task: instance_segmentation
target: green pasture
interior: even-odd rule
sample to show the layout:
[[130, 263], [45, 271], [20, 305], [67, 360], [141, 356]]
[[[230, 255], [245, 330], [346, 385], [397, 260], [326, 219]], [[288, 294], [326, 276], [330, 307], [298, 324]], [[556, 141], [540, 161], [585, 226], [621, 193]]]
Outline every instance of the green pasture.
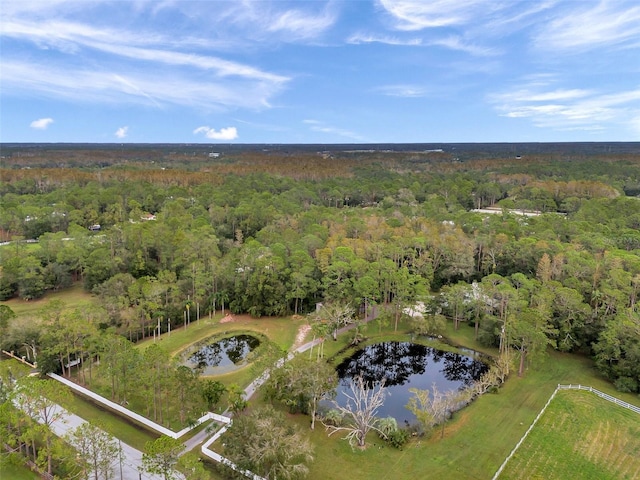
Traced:
[[73, 394], [68, 402], [63, 405], [67, 410], [94, 424], [98, 425], [104, 430], [115, 437], [120, 439], [121, 441], [138, 449], [143, 450], [146, 442], [157, 438], [159, 435], [143, 426], [116, 413], [78, 394]]
[[27, 467], [22, 465], [9, 463], [5, 462], [5, 463], [0, 464], [0, 479], [5, 480], [37, 480], [41, 477], [33, 472]]
[[640, 478], [640, 415], [603, 399], [590, 392], [571, 390], [561, 390], [556, 396], [527, 438], [507, 464], [499, 478], [504, 480], [525, 478], [550, 480], [571, 478], [578, 479], [613, 479], [628, 480]]
[[[197, 321], [193, 321], [187, 326], [181, 326], [169, 333], [163, 334], [159, 340], [162, 346], [173, 355], [178, 353], [192, 345], [210, 337], [218, 337], [222, 339], [222, 335], [254, 332], [264, 335], [271, 341], [284, 350], [288, 350], [294, 343], [297, 331], [300, 326], [306, 324], [306, 319], [302, 318], [295, 320], [289, 317], [253, 318], [247, 315], [234, 315], [231, 322], [221, 323], [222, 315], [218, 314], [210, 319], [206, 316]], [[138, 348], [145, 348], [154, 342], [153, 336], [137, 344]]]
[[18, 317], [32, 317], [38, 315], [39, 311], [46, 307], [49, 302], [53, 300], [58, 300], [62, 301], [67, 309], [77, 308], [90, 305], [96, 302], [96, 297], [85, 291], [80, 283], [78, 283], [69, 288], [55, 292], [49, 292], [41, 298], [33, 300], [26, 300], [15, 298], [0, 303], [9, 306]]

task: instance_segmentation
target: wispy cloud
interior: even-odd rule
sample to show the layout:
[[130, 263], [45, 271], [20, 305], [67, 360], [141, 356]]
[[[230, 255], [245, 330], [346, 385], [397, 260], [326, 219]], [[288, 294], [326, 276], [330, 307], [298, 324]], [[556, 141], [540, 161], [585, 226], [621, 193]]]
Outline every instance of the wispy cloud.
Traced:
[[51, 118], [40, 118], [42, 119], [38, 119], [31, 122], [30, 127], [34, 129], [45, 130], [47, 129], [49, 125], [53, 123], [55, 121]]
[[419, 46], [423, 44], [422, 39], [418, 38], [403, 39], [393, 36], [372, 34], [360, 33], [356, 33], [347, 38], [346, 42], [350, 44], [360, 44], [377, 43], [400, 46]]
[[589, 89], [566, 89], [556, 88], [540, 79], [534, 83], [526, 84], [513, 90], [489, 96], [489, 100], [501, 115], [510, 118], [529, 118], [535, 126], [560, 130], [584, 130], [593, 131], [617, 128], [633, 130], [635, 120], [640, 114], [640, 88], [615, 93]]
[[[0, 36], [36, 45], [43, 53], [25, 57], [5, 50], [0, 75], [5, 93], [14, 94], [29, 90], [48, 97], [115, 103], [142, 103], [160, 107], [168, 103], [212, 109], [246, 108], [256, 110], [270, 107], [271, 98], [283, 91], [290, 78], [244, 63], [198, 52], [194, 45], [204, 45], [206, 41], [184, 37], [174, 40], [170, 35], [122, 27], [107, 27], [59, 18], [52, 11], [50, 19], [40, 19], [36, 10], [13, 9], [11, 14], [1, 20]], [[56, 54], [44, 54], [53, 50]], [[300, 23], [303, 17], [296, 17]]]
[[500, 53], [500, 49], [489, 47], [484, 47], [471, 43], [466, 42], [462, 37], [456, 35], [452, 35], [447, 37], [431, 41], [430, 44], [468, 53], [475, 56], [492, 56]]
[[238, 133], [236, 127], [231, 127], [221, 128], [219, 131], [215, 129], [208, 126], [203, 126], [196, 128], [192, 133], [196, 135], [200, 134], [204, 134], [206, 138], [216, 140], [233, 140], [238, 138]]
[[383, 95], [395, 97], [413, 98], [422, 97], [426, 96], [429, 90], [423, 86], [417, 85], [411, 85], [403, 84], [401, 85], [388, 85], [379, 87], [372, 90], [376, 93], [379, 93]]
[[310, 127], [309, 128], [313, 131], [348, 138], [353, 140], [362, 141], [365, 139], [362, 136], [348, 130], [328, 125], [324, 122], [318, 120], [312, 119], [307, 119], [302, 122]]
[[552, 21], [548, 22], [534, 39], [535, 45], [540, 48], [555, 51], [577, 51], [609, 46], [627, 46], [640, 47], [640, 5], [636, 0], [628, 1], [622, 0], [610, 1], [604, 0], [594, 4], [590, 2], [569, 2], [571, 8], [557, 11]]
[[[421, 40], [423, 46], [438, 46], [476, 56], [490, 56], [504, 53], [504, 36], [529, 26], [535, 16], [552, 5], [551, 0], [539, 3], [532, 7], [530, 1], [516, 0], [433, 0], [428, 1], [416, 0], [378, 0], [381, 6], [393, 23], [393, 28], [400, 31], [411, 32], [423, 31], [429, 35]], [[496, 43], [496, 39], [500, 39], [500, 43]]]
[[336, 22], [336, 15], [328, 9], [323, 10], [320, 14], [310, 14], [309, 12], [293, 9], [284, 11], [273, 16], [269, 20], [268, 30], [272, 32], [278, 32], [280, 31], [295, 35], [298, 38], [312, 38], [317, 36], [326, 30]]
[[435, 0], [431, 1], [409, 0], [380, 0], [381, 6], [396, 20], [396, 28], [403, 30], [415, 30], [464, 24], [470, 21], [474, 16], [477, 9], [484, 7], [491, 9], [490, 3], [485, 0]]
[[278, 83], [265, 82], [236, 79], [223, 82], [215, 79], [202, 79], [199, 75], [190, 76], [185, 73], [168, 69], [133, 71], [128, 71], [124, 65], [115, 71], [89, 70], [83, 68], [56, 64], [52, 65], [40, 64], [36, 70], [31, 64], [17, 61], [5, 60], [0, 71], [0, 78], [6, 91], [18, 92], [25, 91], [35, 92], [48, 97], [62, 98], [73, 101], [87, 101], [103, 103], [134, 103], [160, 107], [171, 104], [217, 110], [235, 108], [244, 108], [254, 110], [269, 107], [271, 98], [281, 90], [282, 86]]
[[118, 128], [114, 134], [118, 139], [122, 139], [127, 137], [129, 127], [127, 126], [122, 127]]
[[245, 0], [241, 2], [220, 2], [216, 4], [217, 8], [215, 18], [207, 17], [210, 22], [215, 25], [215, 30], [236, 33], [241, 32], [246, 39], [261, 42], [291, 43], [306, 42], [317, 39], [333, 26], [338, 18], [336, 2], [294, 2], [296, 8], [290, 8], [290, 3], [280, 1], [252, 0]]
[[73, 22], [54, 21], [33, 23], [17, 21], [3, 23], [3, 35], [15, 38], [21, 38], [49, 48], [56, 48], [69, 53], [76, 53], [85, 48], [101, 51], [119, 57], [163, 64], [188, 66], [204, 70], [213, 70], [219, 76], [238, 76], [273, 82], [287, 82], [287, 77], [262, 71], [254, 67], [208, 55], [202, 55], [171, 50], [164, 48], [146, 48], [150, 44], [161, 46], [172, 43], [163, 36], [138, 34], [127, 31], [97, 28]]

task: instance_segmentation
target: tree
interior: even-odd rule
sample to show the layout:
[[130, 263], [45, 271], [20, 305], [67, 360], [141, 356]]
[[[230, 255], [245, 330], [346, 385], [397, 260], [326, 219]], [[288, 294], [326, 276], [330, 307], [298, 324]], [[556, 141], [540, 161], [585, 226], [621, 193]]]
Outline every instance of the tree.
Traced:
[[0, 335], [4, 337], [6, 330], [8, 329], [10, 320], [16, 317], [15, 313], [9, 306], [5, 305], [0, 305]]
[[188, 452], [182, 455], [178, 461], [177, 466], [180, 471], [184, 472], [188, 480], [209, 480], [210, 476], [208, 471], [205, 469], [201, 460], [194, 452]]
[[173, 480], [178, 478], [177, 474], [174, 468], [178, 462], [180, 454], [185, 447], [179, 440], [163, 435], [155, 440], [146, 442], [142, 458], [143, 469], [150, 474], [162, 475], [165, 480]]
[[355, 309], [348, 303], [331, 302], [322, 305], [318, 310], [310, 315], [311, 322], [314, 323], [326, 324], [331, 332], [334, 340], [337, 340], [338, 329], [348, 325], [354, 321], [354, 317]]
[[286, 421], [283, 414], [269, 405], [235, 416], [232, 424], [225, 435], [225, 455], [242, 469], [250, 471], [266, 479], [293, 480], [305, 478], [308, 474], [308, 465], [313, 459], [313, 452], [309, 441], [291, 423]]
[[435, 383], [432, 386], [431, 391], [414, 388], [408, 389], [413, 395], [406, 406], [416, 417], [424, 431], [428, 431], [437, 425], [442, 425], [441, 434], [442, 439], [444, 435], [444, 424], [454, 410], [462, 403], [469, 400], [471, 395], [471, 391], [466, 389], [461, 392], [457, 392], [452, 390], [445, 392], [440, 392]]
[[610, 320], [600, 335], [598, 341], [594, 346], [596, 364], [597, 368], [613, 381], [618, 390], [630, 392], [640, 392], [640, 315], [636, 312], [628, 311], [620, 313]]
[[57, 439], [51, 428], [54, 423], [62, 419], [65, 412], [58, 407], [58, 403], [65, 401], [70, 397], [69, 391], [61, 384], [55, 381], [31, 377], [27, 377], [21, 380], [16, 402], [20, 409], [37, 422], [25, 433], [34, 446], [36, 439], [43, 443], [42, 451], [46, 463], [47, 473], [52, 474], [53, 470], [53, 460], [55, 443]]
[[349, 392], [342, 392], [347, 398], [347, 402], [345, 406], [341, 406], [334, 400], [333, 402], [335, 407], [344, 417], [344, 423], [339, 425], [325, 425], [331, 436], [334, 432], [342, 431], [347, 433], [344, 439], [348, 440], [351, 446], [357, 445], [360, 448], [364, 448], [366, 444], [366, 435], [372, 430], [380, 432], [376, 415], [379, 408], [383, 405], [387, 392], [384, 386], [385, 381], [383, 380], [371, 386], [367, 385], [362, 376], [355, 377], [349, 380]]
[[324, 361], [311, 359], [305, 356], [298, 356], [271, 372], [268, 385], [274, 397], [293, 408], [298, 407], [311, 416], [311, 423], [310, 428], [314, 430], [319, 402], [334, 392], [338, 382], [337, 376], [334, 368]]
[[201, 389], [201, 393], [204, 400], [209, 411], [213, 410], [220, 400], [222, 396], [226, 391], [226, 387], [221, 382], [214, 380], [210, 379], [206, 379], [202, 382]]
[[107, 480], [111, 478], [113, 468], [112, 465], [115, 459], [121, 455], [121, 447], [115, 438], [103, 430], [98, 426], [85, 422], [72, 430], [67, 435], [68, 441], [76, 448], [83, 459], [90, 466], [91, 476], [96, 480], [103, 478]]
[[244, 410], [247, 406], [248, 402], [245, 398], [244, 391], [239, 385], [235, 384], [231, 384], [226, 391], [228, 391], [229, 409], [235, 414], [236, 414]]
[[199, 375], [186, 365], [180, 365], [173, 370], [172, 379], [176, 389], [174, 395], [177, 394], [179, 405], [179, 410], [180, 422], [184, 425], [186, 420], [195, 414], [199, 416], [202, 412], [197, 409], [202, 409], [204, 396], [194, 395], [200, 386], [199, 381]]
[[510, 340], [510, 345], [518, 351], [520, 355], [520, 360], [518, 372], [518, 376], [522, 376], [524, 372], [525, 364], [528, 357], [545, 355], [547, 346], [555, 346], [555, 343], [551, 337], [554, 332], [549, 326], [539, 311], [529, 308], [525, 308], [518, 314], [513, 316], [506, 326], [507, 331], [506, 335]]

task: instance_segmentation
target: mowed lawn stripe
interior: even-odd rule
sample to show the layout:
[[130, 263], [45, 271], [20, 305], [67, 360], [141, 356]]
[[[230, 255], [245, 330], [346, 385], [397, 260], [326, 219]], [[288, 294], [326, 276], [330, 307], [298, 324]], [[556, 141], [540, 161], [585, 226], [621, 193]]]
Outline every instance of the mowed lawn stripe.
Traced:
[[640, 415], [598, 397], [590, 392], [562, 390], [558, 392], [542, 417], [501, 474], [500, 480], [529, 478], [550, 480], [557, 479], [629, 480], [640, 478]]

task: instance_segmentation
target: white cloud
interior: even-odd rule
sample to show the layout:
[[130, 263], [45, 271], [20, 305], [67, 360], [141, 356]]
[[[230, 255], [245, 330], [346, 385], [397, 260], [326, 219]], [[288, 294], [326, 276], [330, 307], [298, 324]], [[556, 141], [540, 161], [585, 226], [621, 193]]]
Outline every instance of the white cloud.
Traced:
[[305, 119], [302, 123], [309, 125], [311, 130], [317, 132], [348, 138], [353, 140], [362, 141], [365, 139], [361, 136], [351, 131], [328, 125], [327, 126], [324, 122], [313, 119]]
[[426, 28], [442, 27], [463, 24], [467, 23], [473, 16], [474, 7], [484, 2], [480, 0], [437, 0], [427, 1], [405, 0], [380, 0], [380, 3], [385, 10], [395, 18], [396, 22], [396, 27], [401, 30], [420, 30]]
[[359, 44], [378, 43], [399, 46], [419, 46], [423, 44], [421, 38], [401, 39], [397, 37], [382, 35], [361, 33], [357, 33], [350, 36], [346, 41], [348, 44]]
[[274, 16], [270, 19], [270, 23], [267, 28], [271, 32], [283, 31], [295, 35], [299, 38], [304, 38], [315, 37], [324, 31], [335, 23], [336, 17], [326, 9], [318, 15], [314, 15], [300, 10], [288, 10]]
[[618, 45], [636, 47], [640, 46], [640, 6], [636, 0], [626, 1], [622, 0], [610, 1], [603, 0], [595, 4], [591, 2], [568, 2], [571, 8], [558, 11], [555, 18], [544, 27], [535, 38], [535, 43], [538, 47], [554, 51], [566, 51], [585, 50], [600, 47]]
[[[68, 52], [76, 52], [83, 48], [89, 48], [111, 54], [117, 57], [154, 62], [161, 64], [187, 66], [203, 70], [211, 70], [221, 76], [239, 76], [261, 81], [284, 82], [289, 79], [283, 76], [262, 71], [254, 67], [208, 55], [201, 55], [171, 50], [163, 47], [171, 42], [167, 39], [156, 34], [143, 35], [125, 31], [95, 28], [91, 26], [71, 22], [53, 21], [35, 23], [19, 21], [3, 22], [3, 35], [31, 40], [38, 44]], [[148, 48], [150, 44], [153, 48]]]
[[[337, 20], [338, 1], [322, 2], [317, 1], [309, 2], [290, 2], [257, 0], [245, 0], [234, 2], [216, 2], [216, 11], [213, 17], [208, 2], [176, 2], [175, 6], [193, 18], [192, 11], [200, 5], [203, 9], [202, 16], [215, 36], [221, 35], [225, 37], [242, 37], [246, 43], [285, 43], [308, 42], [316, 39], [334, 25]], [[295, 8], [290, 8], [290, 4], [295, 4]], [[184, 9], [182, 5], [189, 5]]]
[[497, 49], [479, 46], [477, 45], [465, 42], [465, 40], [459, 36], [455, 36], [451, 36], [431, 41], [430, 44], [433, 45], [445, 47], [453, 50], [462, 51], [477, 56], [491, 56], [499, 53]]
[[[97, 26], [76, 19], [82, 17], [72, 4], [62, 3], [56, 16], [55, 9], [46, 16], [39, 15], [37, 9], [23, 8], [11, 9], [11, 14], [1, 17], [1, 38], [10, 38], [33, 43], [42, 50], [55, 50], [57, 54], [34, 57], [3, 52], [3, 66], [0, 75], [4, 91], [9, 94], [28, 92], [56, 98], [113, 103], [140, 103], [161, 107], [169, 103], [217, 110], [235, 108], [261, 109], [270, 107], [271, 98], [282, 91], [291, 78], [244, 63], [202, 53], [202, 48], [211, 51], [219, 41], [150, 31], [145, 28], [139, 29]], [[63, 17], [70, 12], [76, 15], [72, 22]], [[303, 23], [304, 15], [294, 16], [290, 19]], [[100, 61], [93, 60], [100, 54]]]
[[410, 85], [405, 84], [401, 85], [389, 85], [376, 88], [374, 92], [380, 93], [387, 96], [399, 97], [412, 98], [423, 97], [427, 95], [427, 90], [425, 87], [417, 85]]
[[43, 62], [35, 69], [28, 63], [3, 59], [0, 77], [5, 92], [36, 92], [42, 95], [76, 101], [89, 101], [103, 103], [137, 103], [161, 108], [166, 104], [172, 104], [218, 110], [233, 108], [245, 108], [254, 110], [271, 106], [268, 100], [282, 89], [282, 84], [265, 81], [258, 81], [239, 78], [224, 80], [217, 78], [198, 78], [170, 69], [161, 69], [155, 70], [143, 69], [139, 71], [123, 66], [114, 71], [96, 71], [65, 65], [49, 65]]
[[222, 128], [218, 131], [208, 126], [203, 126], [196, 128], [193, 132], [193, 134], [199, 134], [204, 133], [205, 137], [209, 139], [218, 140], [233, 140], [239, 137], [238, 135], [236, 127], [230, 127]]
[[533, 81], [513, 90], [490, 96], [489, 100], [501, 115], [510, 118], [529, 118], [536, 127], [560, 130], [580, 130], [591, 131], [608, 130], [613, 132], [623, 129], [634, 130], [636, 119], [640, 114], [640, 88], [613, 93], [589, 89], [569, 89], [553, 88], [552, 76], [546, 82], [543, 76]]
[[51, 118], [40, 118], [42, 119], [38, 119], [31, 122], [30, 127], [35, 129], [46, 130], [50, 124], [51, 124], [55, 121]]
[[116, 130], [115, 135], [117, 138], [121, 139], [125, 138], [128, 134], [128, 131], [129, 127], [127, 126], [123, 126], [125, 127], [121, 127]]

